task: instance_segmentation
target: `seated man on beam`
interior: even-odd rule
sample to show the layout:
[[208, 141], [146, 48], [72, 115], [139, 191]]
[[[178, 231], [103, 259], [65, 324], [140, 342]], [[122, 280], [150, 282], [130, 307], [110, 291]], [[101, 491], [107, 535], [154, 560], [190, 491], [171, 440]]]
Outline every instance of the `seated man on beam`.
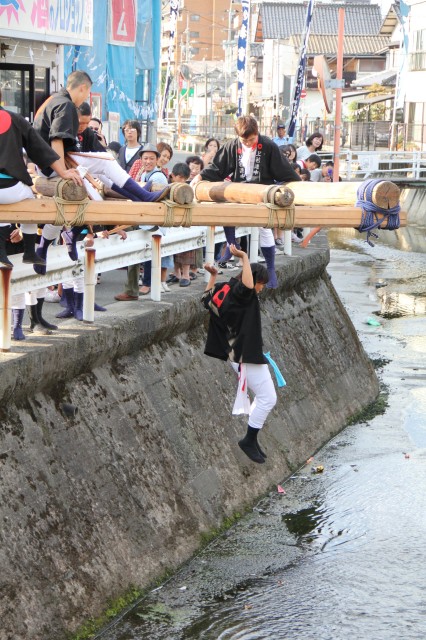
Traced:
[[[75, 169], [67, 170], [63, 160], [38, 134], [24, 117], [0, 107], [0, 204], [10, 204], [34, 197], [31, 187], [32, 180], [27, 170], [22, 151], [24, 149], [32, 160], [45, 170], [51, 167], [61, 178], [74, 180], [77, 184], [82, 184], [81, 178]], [[24, 246], [23, 263], [42, 265], [46, 263], [35, 252], [35, 243], [37, 231], [37, 223], [20, 225], [23, 236]], [[5, 243], [9, 238], [11, 230], [10, 223], [0, 222], [0, 267], [5, 267], [10, 269], [14, 266], [7, 257]]]
[[[68, 76], [66, 86], [46, 100], [37, 113], [35, 118], [34, 127], [42, 137], [64, 161], [66, 153], [75, 164], [82, 166], [94, 176], [98, 178], [105, 184], [132, 201], [147, 202], [159, 201], [168, 195], [169, 187], [159, 192], [151, 193], [147, 188], [142, 188], [133, 180], [129, 176], [107, 152], [82, 153], [78, 143], [78, 136], [79, 121], [77, 108], [88, 99], [92, 85], [92, 81], [89, 75], [82, 71], [74, 71]], [[46, 258], [48, 246], [59, 236], [61, 229], [53, 225], [45, 225], [39, 248], [37, 252], [42, 258]], [[48, 177], [53, 175], [52, 171], [46, 170], [42, 173]], [[46, 269], [42, 267], [35, 270], [40, 273], [44, 273]]]

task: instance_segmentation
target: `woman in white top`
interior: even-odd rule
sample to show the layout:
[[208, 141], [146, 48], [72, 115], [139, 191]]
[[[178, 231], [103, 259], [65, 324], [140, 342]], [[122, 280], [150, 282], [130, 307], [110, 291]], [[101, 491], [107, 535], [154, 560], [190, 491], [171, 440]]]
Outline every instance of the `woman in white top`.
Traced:
[[117, 160], [120, 165], [128, 174], [134, 163], [139, 157], [139, 152], [142, 148], [140, 141], [142, 131], [141, 130], [141, 126], [139, 122], [135, 120], [126, 120], [121, 128], [126, 141], [124, 146], [120, 149]]
[[305, 145], [302, 146], [297, 149], [297, 160], [306, 160], [310, 155], [315, 154], [322, 150], [323, 143], [324, 141], [323, 136], [320, 132], [315, 132], [305, 141]]

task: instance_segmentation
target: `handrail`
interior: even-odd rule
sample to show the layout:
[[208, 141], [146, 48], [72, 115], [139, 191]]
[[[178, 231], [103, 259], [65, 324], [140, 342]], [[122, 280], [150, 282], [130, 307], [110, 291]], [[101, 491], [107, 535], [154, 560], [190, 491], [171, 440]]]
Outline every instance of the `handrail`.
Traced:
[[[34, 272], [32, 265], [22, 264], [22, 254], [8, 257], [13, 264], [13, 269], [0, 269], [0, 351], [9, 351], [11, 344], [11, 294], [18, 294], [56, 284], [84, 275], [84, 296], [83, 321], [91, 323], [94, 321], [94, 294], [96, 279], [96, 274], [147, 261], [152, 259], [151, 300], [161, 301], [161, 257], [199, 248], [206, 247], [206, 260], [210, 262], [214, 261], [214, 246], [216, 242], [223, 242], [226, 238], [222, 227], [193, 227], [189, 228], [171, 228], [161, 237], [161, 231], [148, 231], [138, 230], [128, 232], [124, 241], [116, 234], [107, 239], [95, 238], [93, 248], [86, 248], [83, 242], [78, 243], [79, 260], [71, 263], [65, 246], [51, 246], [48, 252], [47, 271], [46, 275], [39, 275]], [[241, 226], [237, 231], [237, 236], [255, 234], [259, 230]], [[251, 244], [251, 260], [257, 259], [257, 244], [254, 240]]]

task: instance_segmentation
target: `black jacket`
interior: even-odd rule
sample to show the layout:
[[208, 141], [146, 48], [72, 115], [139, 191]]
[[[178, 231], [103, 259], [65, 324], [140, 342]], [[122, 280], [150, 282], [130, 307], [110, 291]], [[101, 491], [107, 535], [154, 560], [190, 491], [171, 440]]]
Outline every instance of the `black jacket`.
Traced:
[[13, 177], [13, 181], [1, 179], [2, 186], [8, 187], [19, 181], [32, 187], [32, 180], [27, 171], [22, 152], [24, 147], [30, 159], [44, 169], [60, 158], [54, 150], [43, 140], [25, 118], [15, 113], [0, 108], [0, 172]]
[[[259, 135], [258, 143], [261, 147], [260, 174], [256, 183], [265, 184], [271, 184], [284, 182], [299, 181], [300, 177], [292, 168], [287, 159], [283, 157], [277, 145], [268, 137]], [[241, 182], [239, 170], [238, 158], [239, 138], [227, 142], [219, 149], [211, 163], [201, 171], [202, 180], [213, 181], [222, 181], [228, 177], [234, 182]]]
[[70, 95], [66, 89], [62, 88], [59, 92], [50, 97], [42, 106], [40, 111], [37, 114], [34, 123], [34, 127], [46, 142], [50, 144], [53, 139], [62, 139], [64, 144], [64, 149], [65, 153], [72, 151], [79, 151], [77, 137], [79, 122], [77, 109], [73, 103]]

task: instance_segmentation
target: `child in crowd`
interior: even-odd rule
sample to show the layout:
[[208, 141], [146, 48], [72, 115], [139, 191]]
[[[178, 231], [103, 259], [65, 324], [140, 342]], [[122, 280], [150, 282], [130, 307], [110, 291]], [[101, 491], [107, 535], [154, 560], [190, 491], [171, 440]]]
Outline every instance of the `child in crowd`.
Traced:
[[200, 157], [193, 155], [195, 156], [190, 156], [186, 158], [186, 163], [189, 167], [190, 171], [190, 176], [189, 181], [192, 181], [196, 176], [200, 174], [204, 167], [204, 163]]

